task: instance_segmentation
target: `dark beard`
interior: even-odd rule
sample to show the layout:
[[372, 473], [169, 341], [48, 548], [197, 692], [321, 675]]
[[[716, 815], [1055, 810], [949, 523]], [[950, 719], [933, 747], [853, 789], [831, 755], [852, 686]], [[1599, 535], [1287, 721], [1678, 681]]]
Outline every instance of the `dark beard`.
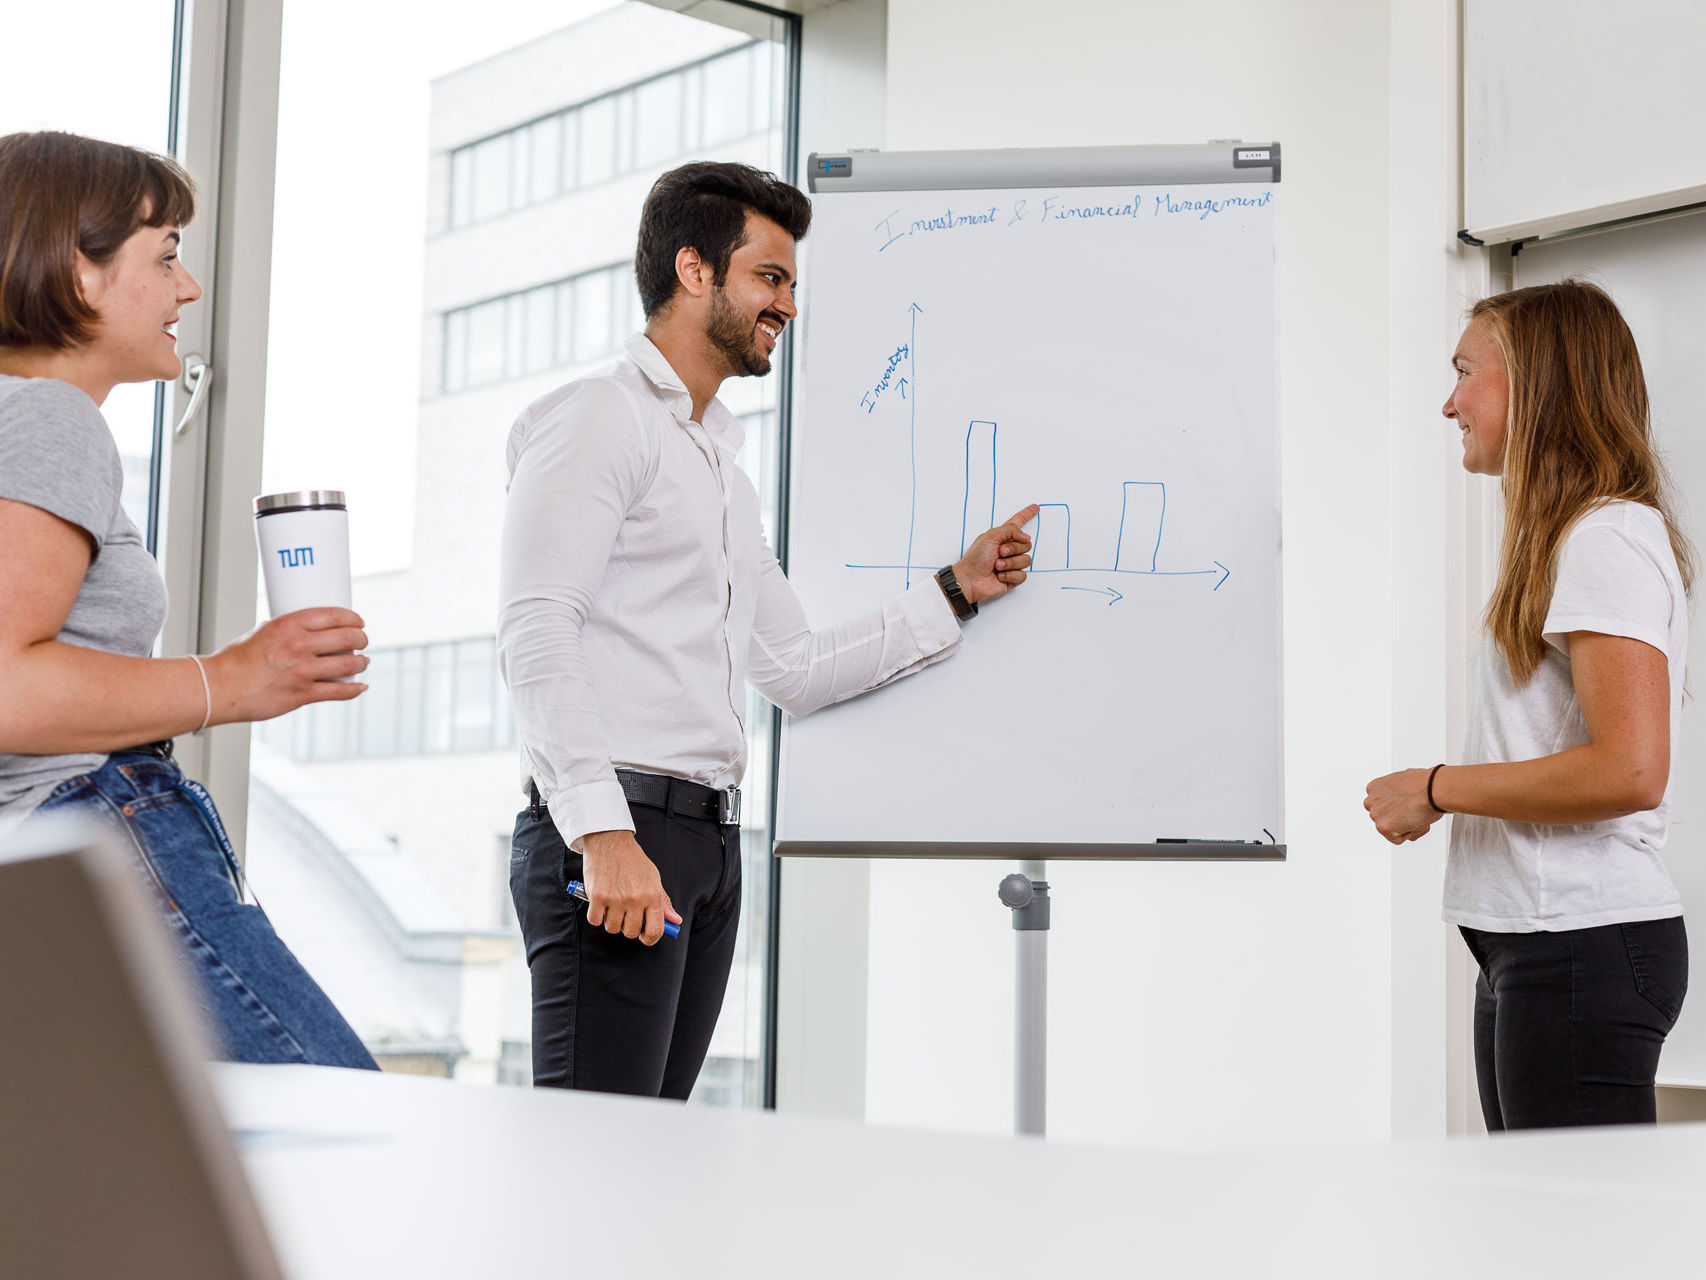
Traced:
[[747, 320], [727, 298], [723, 288], [714, 286], [707, 316], [706, 337], [712, 348], [723, 356], [728, 365], [731, 376], [766, 376], [771, 370], [771, 361], [760, 345], [753, 323]]

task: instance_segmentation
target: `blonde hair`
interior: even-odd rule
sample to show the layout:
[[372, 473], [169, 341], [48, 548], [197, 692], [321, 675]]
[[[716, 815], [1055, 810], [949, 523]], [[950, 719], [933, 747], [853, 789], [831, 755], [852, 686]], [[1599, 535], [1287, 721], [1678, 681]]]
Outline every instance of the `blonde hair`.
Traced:
[[1484, 617], [1488, 631], [1504, 655], [1517, 686], [1527, 684], [1546, 653], [1542, 632], [1554, 589], [1559, 548], [1579, 517], [1608, 501], [1627, 500], [1654, 508], [1663, 517], [1685, 589], [1693, 588], [1695, 555], [1675, 516], [1672, 482], [1651, 441], [1648, 395], [1639, 354], [1631, 332], [1612, 299], [1599, 287], [1581, 280], [1568, 280], [1504, 293], [1482, 300], [1470, 311], [1471, 322], [1485, 321], [1506, 362], [1509, 392], [1502, 484], [1506, 510], [1497, 584]]

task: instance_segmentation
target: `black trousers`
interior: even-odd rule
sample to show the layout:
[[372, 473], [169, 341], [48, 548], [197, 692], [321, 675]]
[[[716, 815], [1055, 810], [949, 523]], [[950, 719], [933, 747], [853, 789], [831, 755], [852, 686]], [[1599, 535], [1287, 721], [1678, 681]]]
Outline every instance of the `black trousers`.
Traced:
[[1654, 1083], [1663, 1041], [1678, 1017], [1686, 991], [1688, 965], [1686, 932], [1681, 917], [1558, 932], [1498, 933], [1460, 928], [1480, 970], [1476, 991], [1474, 1038], [1478, 1087], [1484, 1119], [1489, 1130], [1656, 1122]]
[[523, 935], [531, 975], [534, 1085], [686, 1100], [703, 1064], [726, 991], [740, 919], [741, 867], [738, 828], [631, 804], [638, 843], [659, 869], [664, 889], [683, 920], [678, 938], [663, 937], [652, 947], [586, 923], [587, 904], [565, 892], [568, 879], [584, 880], [581, 855], [567, 849], [544, 806], [523, 808], [516, 821], [510, 865], [510, 885]]

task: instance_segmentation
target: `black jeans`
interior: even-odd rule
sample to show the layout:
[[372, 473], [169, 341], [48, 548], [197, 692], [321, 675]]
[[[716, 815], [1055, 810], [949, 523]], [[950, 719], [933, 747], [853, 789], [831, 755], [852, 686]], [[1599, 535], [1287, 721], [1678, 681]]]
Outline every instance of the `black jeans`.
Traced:
[[1687, 938], [1682, 918], [1678, 917], [1557, 932], [1497, 933], [1462, 927], [1462, 934], [1480, 968], [1476, 991], [1474, 1038], [1478, 1086], [1485, 1123], [1490, 1130], [1656, 1122], [1654, 1082], [1663, 1042], [1680, 1011], [1687, 987]]
[[584, 880], [581, 855], [567, 849], [544, 806], [523, 808], [515, 824], [509, 881], [523, 935], [531, 975], [534, 1085], [686, 1100], [703, 1064], [726, 991], [740, 918], [741, 868], [738, 828], [631, 804], [637, 841], [659, 870], [662, 883], [682, 921], [678, 938], [663, 937], [652, 947], [586, 923], [587, 904], [566, 893], [567, 880]]

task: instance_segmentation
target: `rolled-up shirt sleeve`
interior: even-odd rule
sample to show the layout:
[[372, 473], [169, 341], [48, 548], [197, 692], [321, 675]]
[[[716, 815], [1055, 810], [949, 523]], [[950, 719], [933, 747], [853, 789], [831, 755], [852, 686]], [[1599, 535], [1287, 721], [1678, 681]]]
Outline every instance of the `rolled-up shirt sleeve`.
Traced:
[[748, 676], [754, 687], [791, 715], [802, 715], [904, 677], [954, 653], [962, 643], [959, 623], [939, 586], [930, 578], [874, 609], [823, 629], [813, 629], [769, 546], [762, 547]]
[[499, 665], [510, 691], [525, 763], [565, 842], [578, 852], [587, 832], [634, 829], [628, 805], [612, 768], [608, 730], [588, 666], [583, 634], [627, 511], [651, 483], [657, 460], [645, 428], [623, 389], [608, 381], [594, 379], [569, 385], [562, 397], [528, 412], [512, 431], [509, 460], [511, 476], [502, 531], [497, 646]]

